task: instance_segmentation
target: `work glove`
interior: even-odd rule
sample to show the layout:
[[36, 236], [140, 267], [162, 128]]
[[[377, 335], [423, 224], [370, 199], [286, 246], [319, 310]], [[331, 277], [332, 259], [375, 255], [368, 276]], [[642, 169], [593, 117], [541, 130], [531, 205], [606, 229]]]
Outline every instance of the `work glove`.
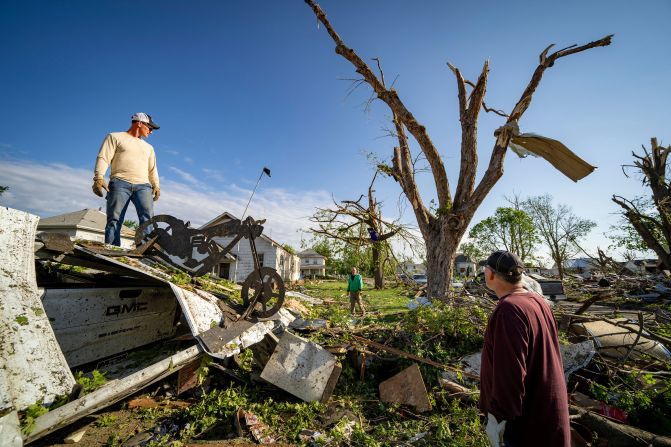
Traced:
[[103, 190], [109, 192], [108, 186], [106, 184], [104, 178], [96, 178], [93, 183], [92, 188], [93, 193], [100, 197], [104, 197]]
[[506, 422], [505, 420], [499, 423], [494, 416], [490, 413], [488, 413], [488, 421], [486, 427], [486, 433], [491, 446], [494, 447], [499, 447], [503, 446], [503, 437], [505, 429]]
[[160, 195], [160, 189], [159, 187], [155, 187], [154, 189], [153, 187], [153, 201], [157, 201], [159, 199]]

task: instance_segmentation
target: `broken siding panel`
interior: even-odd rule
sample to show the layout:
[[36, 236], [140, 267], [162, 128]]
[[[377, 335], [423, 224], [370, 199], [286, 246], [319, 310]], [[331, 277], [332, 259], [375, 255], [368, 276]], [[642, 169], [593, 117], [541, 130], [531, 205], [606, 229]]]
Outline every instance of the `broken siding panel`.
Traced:
[[40, 300], [35, 277], [33, 250], [38, 217], [18, 210], [0, 207], [0, 297], [0, 350], [5, 373], [0, 394], [4, 396], [5, 406], [10, 400], [16, 409], [21, 410], [38, 401], [50, 404], [58, 397], [70, 393], [76, 383], [60, 348]]

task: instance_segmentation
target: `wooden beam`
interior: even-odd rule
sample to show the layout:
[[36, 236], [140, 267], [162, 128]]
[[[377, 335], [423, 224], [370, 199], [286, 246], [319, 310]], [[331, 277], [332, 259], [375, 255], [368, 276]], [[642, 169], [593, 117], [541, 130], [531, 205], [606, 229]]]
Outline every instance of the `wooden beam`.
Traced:
[[29, 443], [70, 424], [83, 417], [117, 402], [125, 398], [147, 386], [164, 378], [177, 371], [200, 356], [203, 351], [199, 344], [179, 352], [135, 373], [124, 378], [108, 382], [100, 388], [84, 396], [39, 417], [35, 421], [34, 429], [24, 439], [25, 443]]

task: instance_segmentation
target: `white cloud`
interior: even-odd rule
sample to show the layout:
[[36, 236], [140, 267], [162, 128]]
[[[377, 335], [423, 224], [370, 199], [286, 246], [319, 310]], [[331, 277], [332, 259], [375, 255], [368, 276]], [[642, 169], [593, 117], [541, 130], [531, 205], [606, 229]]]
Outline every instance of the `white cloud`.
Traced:
[[200, 182], [191, 174], [176, 167], [170, 165], [169, 169], [176, 174], [183, 180], [192, 185], [202, 187], [205, 186]]
[[[89, 208], [105, 207], [105, 201], [91, 193], [92, 175], [90, 170], [71, 167], [63, 164], [41, 164], [30, 161], [3, 161], [0, 165], [0, 184], [11, 188], [0, 197], [0, 205], [6, 206], [34, 213], [44, 217]], [[162, 179], [160, 200], [155, 203], [155, 214], [170, 214], [198, 226], [204, 224], [225, 211], [241, 217], [251, 193], [251, 189], [233, 185], [223, 189], [212, 189], [204, 190], [197, 188], [188, 179], [198, 182], [193, 176], [181, 170], [180, 178], [185, 182]], [[309, 227], [307, 217], [313, 214], [315, 206], [323, 207], [330, 203], [330, 194], [323, 190], [305, 191], [291, 191], [280, 188], [266, 188], [261, 184], [254, 197], [247, 213], [257, 219], [267, 218], [264, 233], [281, 243], [288, 243], [297, 248], [300, 244], [299, 229]], [[129, 206], [128, 219], [137, 219], [133, 207]], [[174, 172], [180, 171], [174, 167]]]
[[225, 181], [225, 177], [222, 171], [216, 170], [215, 169], [203, 168], [201, 171], [205, 173], [205, 178], [208, 179], [217, 181], [221, 182]]

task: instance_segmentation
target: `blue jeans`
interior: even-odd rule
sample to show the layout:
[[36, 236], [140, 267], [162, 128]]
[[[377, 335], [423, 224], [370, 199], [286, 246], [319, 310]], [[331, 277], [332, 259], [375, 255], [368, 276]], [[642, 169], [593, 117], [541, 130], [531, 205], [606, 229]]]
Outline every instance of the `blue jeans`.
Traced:
[[139, 225], [153, 217], [153, 190], [151, 184], [133, 184], [117, 178], [109, 180], [109, 191], [106, 196], [107, 206], [107, 221], [105, 229], [105, 242], [113, 245], [120, 246], [120, 234], [128, 204], [132, 201], [135, 207], [139, 220]]

